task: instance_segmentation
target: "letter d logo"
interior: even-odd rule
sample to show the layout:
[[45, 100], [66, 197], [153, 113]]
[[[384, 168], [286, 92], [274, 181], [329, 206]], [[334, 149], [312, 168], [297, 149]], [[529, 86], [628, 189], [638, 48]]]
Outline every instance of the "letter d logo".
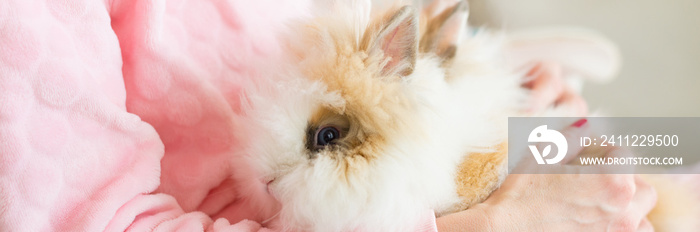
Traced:
[[551, 130], [547, 129], [547, 125], [541, 125], [534, 129], [529, 135], [528, 142], [533, 143], [550, 142], [557, 146], [557, 155], [552, 158], [548, 159], [543, 159], [548, 156], [551, 151], [551, 145], [546, 145], [541, 154], [535, 145], [529, 145], [529, 147], [538, 164], [545, 164], [545, 160], [547, 164], [555, 164], [560, 162], [565, 156], [567, 152], [568, 148], [568, 144], [566, 138], [559, 132], [555, 130]]

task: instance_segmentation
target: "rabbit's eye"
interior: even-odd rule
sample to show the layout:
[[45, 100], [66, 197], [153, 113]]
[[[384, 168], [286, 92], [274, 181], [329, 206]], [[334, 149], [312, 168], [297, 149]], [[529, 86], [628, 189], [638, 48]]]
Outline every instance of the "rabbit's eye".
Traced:
[[315, 140], [315, 144], [314, 144], [316, 148], [320, 148], [327, 145], [332, 144], [334, 140], [336, 140], [340, 138], [340, 132], [337, 128], [330, 126], [326, 126], [328, 127], [323, 127], [319, 128], [316, 132]]

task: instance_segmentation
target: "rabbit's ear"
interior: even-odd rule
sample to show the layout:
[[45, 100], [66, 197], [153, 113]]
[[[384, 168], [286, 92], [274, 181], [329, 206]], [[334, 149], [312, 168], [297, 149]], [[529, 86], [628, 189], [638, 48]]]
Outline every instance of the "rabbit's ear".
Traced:
[[621, 61], [618, 49], [611, 41], [596, 33], [587, 30], [567, 28], [541, 28], [509, 33], [506, 49], [506, 57], [510, 67], [515, 68], [523, 68], [540, 61], [558, 62], [563, 68], [564, 74], [568, 76], [572, 75], [599, 82], [609, 81], [617, 74]]
[[381, 21], [373, 23], [365, 33], [361, 43], [363, 48], [370, 53], [381, 51], [385, 58], [390, 58], [382, 70], [382, 74], [387, 74], [396, 73], [402, 76], [408, 75], [412, 73], [415, 65], [418, 47], [418, 22], [417, 15], [413, 7], [408, 6], [404, 6], [393, 14], [381, 19]]
[[462, 38], [467, 28], [468, 9], [469, 9], [467, 1], [463, 0], [452, 6], [442, 11], [442, 13], [432, 16], [435, 9], [440, 6], [434, 5], [442, 1], [436, 1], [425, 9], [424, 14], [428, 17], [425, 30], [421, 38], [420, 47], [420, 52], [434, 52], [445, 61], [449, 60], [454, 57], [456, 51], [457, 45]]

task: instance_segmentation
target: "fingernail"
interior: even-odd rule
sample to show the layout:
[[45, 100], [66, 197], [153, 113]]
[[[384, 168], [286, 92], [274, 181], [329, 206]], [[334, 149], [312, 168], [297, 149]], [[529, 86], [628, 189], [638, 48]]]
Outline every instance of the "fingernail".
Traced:
[[572, 124], [571, 126], [579, 128], [580, 127], [587, 123], [587, 119], [581, 119], [577, 121]]

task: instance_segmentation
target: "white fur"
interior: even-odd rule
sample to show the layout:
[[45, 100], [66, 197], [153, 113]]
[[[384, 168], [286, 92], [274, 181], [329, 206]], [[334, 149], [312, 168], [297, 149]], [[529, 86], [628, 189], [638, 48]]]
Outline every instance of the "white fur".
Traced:
[[323, 156], [310, 160], [305, 154], [304, 138], [308, 119], [315, 108], [321, 105], [329, 105], [342, 108], [344, 100], [338, 93], [328, 92], [322, 82], [312, 82], [302, 76], [291, 66], [265, 74], [268, 78], [260, 78], [246, 90], [250, 105], [242, 115], [235, 119], [236, 132], [245, 148], [241, 153], [249, 158], [263, 181], [276, 179], [270, 186], [271, 192], [283, 205], [278, 217], [285, 230], [343, 231], [360, 229], [374, 231], [406, 231], [415, 227], [421, 213], [431, 209], [439, 213], [449, 210], [460, 201], [456, 191], [455, 178], [456, 168], [467, 153], [482, 152], [488, 147], [502, 142], [505, 136], [504, 116], [508, 109], [517, 109], [518, 83], [515, 75], [502, 71], [496, 63], [498, 49], [488, 45], [489, 39], [478, 37], [467, 38], [456, 59], [457, 64], [449, 70], [454, 77], [446, 81], [444, 69], [440, 68], [437, 59], [431, 56], [423, 56], [417, 60], [414, 72], [402, 80], [404, 91], [417, 107], [411, 124], [420, 130], [420, 134], [407, 134], [391, 138], [390, 145], [364, 172], [348, 175], [348, 180], [339, 180], [333, 160]]
[[[379, 231], [406, 231], [415, 227], [423, 211], [432, 209], [438, 214], [448, 212], [461, 201], [457, 195], [455, 179], [458, 166], [468, 153], [484, 152], [507, 139], [507, 117], [517, 115], [524, 106], [527, 92], [520, 87], [524, 73], [512, 71], [505, 59], [503, 47], [508, 41], [501, 36], [485, 33], [470, 36], [464, 35], [451, 66], [442, 68], [436, 55], [426, 54], [418, 56], [413, 73], [401, 79], [401, 91], [413, 106], [411, 116], [392, 115], [396, 121], [405, 121], [414, 133], [404, 133], [390, 138], [382, 152], [360, 172], [352, 172], [346, 176], [338, 174], [337, 165], [334, 160], [322, 154], [313, 159], [308, 158], [304, 140], [308, 121], [315, 109], [321, 106], [343, 109], [346, 102], [340, 93], [329, 91], [323, 82], [315, 82], [303, 76], [295, 63], [288, 60], [267, 61], [258, 77], [247, 86], [244, 112], [234, 119], [237, 138], [244, 147], [237, 156], [245, 158], [246, 162], [235, 161], [234, 166], [252, 165], [261, 184], [271, 180], [270, 191], [281, 204], [281, 211], [276, 215], [263, 211], [276, 220], [281, 229], [297, 231], [343, 231], [356, 230]], [[338, 17], [352, 29], [356, 42], [361, 37], [359, 28], [366, 27], [370, 13], [367, 4], [358, 4], [362, 9], [335, 7], [328, 14]], [[302, 46], [302, 50], [320, 50], [319, 54], [328, 55], [321, 50], [333, 48], [334, 41], [329, 37], [319, 36], [308, 48], [303, 35], [295, 39], [291, 31], [289, 46]], [[248, 198], [262, 202], [267, 193], [258, 186], [247, 192]], [[358, 16], [358, 12], [364, 12], [364, 16]]]

